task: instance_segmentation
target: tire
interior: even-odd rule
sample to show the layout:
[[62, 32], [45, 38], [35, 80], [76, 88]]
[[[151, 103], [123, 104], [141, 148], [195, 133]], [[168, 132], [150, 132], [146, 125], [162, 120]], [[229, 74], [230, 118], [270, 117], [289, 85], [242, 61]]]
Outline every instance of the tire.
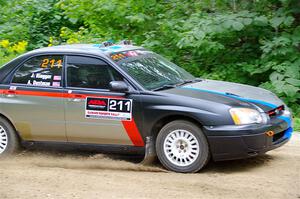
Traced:
[[206, 138], [201, 129], [196, 125], [191, 122], [183, 120], [177, 120], [169, 123], [164, 126], [160, 131], [157, 137], [156, 142], [156, 150], [158, 158], [164, 167], [172, 171], [183, 173], [193, 173], [197, 172], [203, 168], [208, 162], [210, 158], [209, 146]]
[[18, 138], [15, 130], [9, 122], [2, 118], [0, 118], [0, 158], [5, 157], [6, 157], [17, 152], [19, 148], [19, 140]]

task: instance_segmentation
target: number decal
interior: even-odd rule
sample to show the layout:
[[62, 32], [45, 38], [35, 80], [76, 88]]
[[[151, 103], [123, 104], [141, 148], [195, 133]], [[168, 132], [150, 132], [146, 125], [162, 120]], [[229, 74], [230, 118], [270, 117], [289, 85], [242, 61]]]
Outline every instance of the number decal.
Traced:
[[120, 111], [123, 111], [123, 101], [120, 101], [116, 104], [118, 104]]
[[44, 59], [43, 59], [41, 64], [41, 68], [49, 68], [47, 67], [53, 68], [57, 67], [58, 68], [62, 68], [63, 62], [61, 59], [57, 60], [55, 59], [51, 59], [51, 60], [47, 58], [46, 58]]
[[43, 59], [41, 66], [43, 68], [47, 68], [48, 67], [49, 59]]
[[132, 102], [128, 101], [125, 103], [126, 109], [129, 113], [131, 107], [131, 103]]
[[51, 60], [50, 61], [50, 65], [51, 63], [50, 68], [54, 68], [55, 60], [53, 59]]
[[111, 57], [113, 60], [117, 60], [125, 58], [125, 55], [124, 55], [120, 53], [118, 54], [111, 55]]
[[125, 100], [110, 99], [109, 102], [109, 111], [116, 112], [130, 112], [131, 106], [131, 101]]
[[60, 59], [61, 60], [57, 60], [57, 66], [58, 68], [62, 68], [63, 64], [62, 66], [62, 60]]
[[116, 110], [116, 106], [117, 104], [116, 100], [110, 100], [109, 103], [109, 110]]
[[130, 121], [132, 117], [132, 100], [130, 99], [116, 99], [100, 98], [96, 98], [88, 97], [86, 103], [86, 109], [85, 114], [86, 118], [101, 119], [109, 119], [125, 121]]

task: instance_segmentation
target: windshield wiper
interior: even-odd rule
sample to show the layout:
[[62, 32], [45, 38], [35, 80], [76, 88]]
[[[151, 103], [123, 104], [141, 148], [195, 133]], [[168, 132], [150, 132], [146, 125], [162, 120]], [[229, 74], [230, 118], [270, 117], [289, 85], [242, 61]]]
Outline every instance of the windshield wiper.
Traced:
[[200, 82], [204, 80], [200, 78], [196, 78], [192, 80], [185, 80], [181, 83], [180, 83], [175, 86], [181, 86], [191, 83]]
[[184, 80], [183, 82], [176, 84], [167, 84], [154, 89], [151, 91], [156, 91], [168, 89], [178, 87], [176, 86], [180, 86], [191, 83], [200, 82], [204, 80], [200, 78], [196, 78], [192, 80]]
[[165, 90], [166, 89], [175, 88], [176, 86], [177, 85], [167, 84], [162, 86], [161, 86], [152, 90], [153, 91]]

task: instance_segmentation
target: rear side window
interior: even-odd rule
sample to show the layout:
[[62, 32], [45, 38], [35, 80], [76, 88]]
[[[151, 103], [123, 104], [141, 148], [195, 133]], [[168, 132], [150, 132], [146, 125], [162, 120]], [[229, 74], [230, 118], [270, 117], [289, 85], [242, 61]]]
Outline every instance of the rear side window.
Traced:
[[23, 64], [17, 71], [14, 75], [12, 82], [12, 83], [30, 85], [34, 86], [57, 87], [61, 87], [62, 85], [63, 58], [63, 56], [57, 55], [53, 55], [49, 56], [38, 56], [30, 59]]
[[67, 70], [67, 86], [70, 87], [84, 88], [101, 89], [108, 89], [110, 81], [122, 81], [123, 79], [121, 75], [113, 68], [105, 62], [101, 60], [96, 58], [77, 56], [67, 56], [67, 64], [66, 62]]

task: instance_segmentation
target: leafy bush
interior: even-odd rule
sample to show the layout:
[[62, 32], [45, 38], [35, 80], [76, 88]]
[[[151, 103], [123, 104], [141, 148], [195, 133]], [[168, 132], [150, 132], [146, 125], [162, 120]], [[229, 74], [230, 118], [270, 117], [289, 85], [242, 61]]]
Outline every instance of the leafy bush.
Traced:
[[12, 43], [8, 40], [0, 40], [0, 67], [4, 64], [17, 56], [17, 55], [25, 52], [28, 44], [26, 41], [22, 41], [14, 43]]
[[48, 45], [49, 37], [52, 36], [58, 36], [62, 26], [66, 26], [77, 29], [78, 27], [72, 24], [67, 17], [63, 15], [62, 11], [57, 6], [53, 6], [57, 3], [57, 0], [49, 0], [45, 1], [35, 0], [11, 0], [7, 1], [0, 1], [0, 40], [4, 39], [8, 39], [11, 41], [19, 41], [24, 40], [28, 42], [28, 50], [42, 47]]
[[294, 130], [300, 132], [300, 118], [294, 118]]

